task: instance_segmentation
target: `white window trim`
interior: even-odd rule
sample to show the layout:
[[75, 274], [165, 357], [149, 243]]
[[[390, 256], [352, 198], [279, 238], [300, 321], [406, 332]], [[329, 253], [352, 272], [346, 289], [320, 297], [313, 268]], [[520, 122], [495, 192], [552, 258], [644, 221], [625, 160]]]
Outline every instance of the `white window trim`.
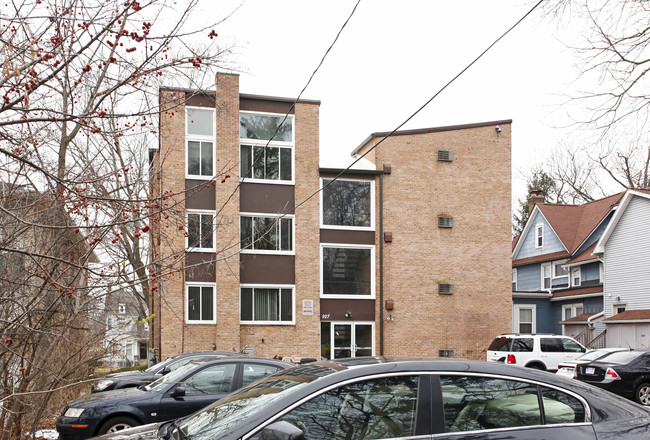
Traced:
[[[320, 243], [320, 298], [329, 299], [375, 299], [376, 295], [375, 289], [376, 291], [375, 267], [376, 263], [375, 258], [375, 245], [357, 245], [334, 243]], [[370, 269], [371, 291], [370, 295], [365, 296], [355, 295], [327, 295], [323, 294], [323, 248], [331, 248], [363, 249], [370, 249], [371, 255]]]
[[[576, 266], [571, 268], [570, 274], [570, 278], [571, 286], [575, 287], [580, 286], [581, 286], [581, 266]], [[575, 283], [574, 271], [578, 271], [578, 283]]]
[[[262, 325], [285, 326], [295, 326], [296, 322], [296, 292], [295, 285], [289, 284], [240, 284], [239, 301], [240, 305], [239, 312], [239, 316], [240, 324], [245, 325]], [[245, 321], [241, 319], [241, 288], [266, 289], [292, 289], [292, 321]]]
[[520, 314], [519, 313], [520, 309], [532, 309], [532, 333], [536, 333], [536, 304], [518, 304], [513, 306], [513, 332], [517, 333], [521, 332], [519, 330], [520, 322], [519, 318]]
[[213, 219], [213, 223], [212, 240], [213, 246], [210, 248], [205, 248], [189, 247], [189, 237], [187, 236], [185, 238], [185, 248], [187, 252], [216, 252], [216, 212], [212, 210], [203, 210], [187, 209], [185, 215], [185, 233], [187, 234], [189, 229], [188, 214], [195, 214], [212, 215]]
[[368, 227], [351, 226], [331, 225], [327, 225], [323, 223], [323, 180], [334, 180], [333, 178], [327, 178], [320, 177], [319, 206], [320, 206], [319, 213], [320, 228], [324, 229], [345, 230], [370, 231], [375, 231], [375, 180], [348, 178], [338, 178], [335, 180], [345, 181], [351, 181], [370, 182], [370, 226]]
[[[552, 289], [553, 272], [553, 268], [552, 263], [548, 262], [549, 263], [542, 263], [540, 266], [540, 272], [541, 278], [540, 282], [541, 290], [545, 290]], [[549, 267], [549, 268], [550, 278], [549, 276], [550, 283], [549, 287], [544, 287], [544, 267]]]
[[[200, 325], [209, 324], [216, 324], [217, 310], [217, 296], [216, 283], [202, 282], [187, 282], [185, 285], [185, 293], [183, 306], [184, 310], [185, 323], [192, 325], [196, 324]], [[203, 287], [205, 286], [213, 288], [213, 320], [190, 320], [189, 317], [188, 305], [189, 303], [189, 287]]]
[[[623, 307], [626, 309], [623, 311], [627, 311], [627, 304], [622, 302], [617, 302], [613, 304], [612, 305], [612, 315], [616, 315], [616, 308], [619, 307]], [[621, 311], [620, 313], [622, 313]]]
[[552, 262], [552, 272], [551, 270], [552, 279], [556, 279], [567, 278], [570, 276], [570, 269], [569, 269], [567, 274], [565, 275], [556, 276], [556, 266], [562, 266], [569, 260], [565, 259], [564, 260], [560, 260]]
[[[292, 251], [272, 250], [241, 249], [241, 230], [239, 231], [240, 245], [240, 252], [244, 254], [256, 254], [279, 255], [295, 255], [295, 216], [287, 214], [252, 213], [250, 212], [240, 212], [240, 217], [259, 217], [274, 218], [278, 221], [283, 218], [290, 219], [292, 220]], [[241, 221], [240, 223], [240, 229], [241, 227]]]
[[[534, 240], [535, 240], [534, 244], [536, 249], [540, 249], [544, 247], [544, 225], [543, 223], [539, 223], [535, 225], [535, 235]], [[539, 244], [539, 239], [541, 236], [541, 244]]]
[[602, 283], [604, 282], [604, 265], [601, 261], [599, 264], [599, 282]]
[[518, 275], [517, 268], [513, 268], [512, 271], [512, 284], [514, 284], [514, 291], [518, 290], [517, 289], [517, 283]]
[[584, 304], [582, 303], [574, 303], [572, 304], [563, 305], [562, 308], [562, 321], [566, 320], [565, 319], [565, 310], [571, 310], [571, 318], [577, 316], [577, 308], [580, 307], [583, 309], [582, 313], [584, 313]]
[[[216, 169], [216, 113], [215, 109], [204, 107], [186, 106], [185, 117], [185, 142], [184, 147], [185, 161], [184, 170], [186, 179], [199, 180], [211, 180], [215, 177]], [[189, 174], [188, 169], [188, 141], [211, 141], [213, 146], [212, 165], [213, 175], [201, 175]], [[213, 134], [210, 136], [191, 134], [188, 133], [189, 124], [188, 123], [188, 114], [187, 109], [211, 111], [213, 115], [212, 119], [213, 121]]]
[[[292, 119], [292, 142], [272, 140], [266, 140], [239, 138], [239, 156], [240, 164], [239, 168], [240, 182], [253, 183], [259, 183], [281, 185], [295, 185], [296, 164], [295, 157], [295, 115], [286, 115], [288, 119]], [[291, 147], [292, 175], [291, 180], [275, 180], [259, 179], [251, 177], [244, 178], [241, 168], [241, 145], [247, 145], [269, 147]], [[240, 111], [239, 114], [253, 114], [265, 116], [270, 116], [284, 118], [285, 114], [250, 111]], [[239, 118], [238, 120], [238, 130], [239, 128]]]

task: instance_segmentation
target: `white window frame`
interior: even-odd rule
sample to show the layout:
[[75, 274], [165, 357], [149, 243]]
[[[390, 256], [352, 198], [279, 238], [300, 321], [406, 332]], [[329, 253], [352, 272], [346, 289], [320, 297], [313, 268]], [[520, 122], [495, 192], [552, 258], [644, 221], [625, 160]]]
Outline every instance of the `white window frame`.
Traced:
[[[273, 184], [286, 185], [295, 185], [296, 164], [295, 157], [295, 124], [296, 120], [294, 115], [289, 114], [285, 117], [292, 120], [292, 142], [282, 141], [239, 138], [239, 156], [240, 164], [239, 168], [240, 176], [240, 182]], [[291, 180], [281, 180], [259, 179], [252, 177], [244, 177], [245, 174], [241, 168], [242, 163], [241, 158], [241, 145], [269, 147], [282, 147], [291, 149], [291, 153], [292, 175]], [[250, 111], [240, 111], [239, 114], [254, 114], [264, 116], [268, 116], [284, 118], [285, 114]], [[238, 129], [239, 127], [239, 118], [238, 120]]]
[[[295, 326], [296, 322], [296, 292], [295, 285], [289, 284], [240, 284], [239, 301], [240, 305], [239, 312], [240, 325], [263, 325], [286, 326]], [[292, 321], [244, 321], [241, 317], [241, 288], [263, 289], [278, 289], [279, 291], [282, 289], [292, 289]]]
[[[580, 286], [581, 286], [581, 266], [573, 266], [575, 267], [571, 267], [570, 276], [571, 286], [575, 287]], [[575, 275], [574, 277], [574, 273], [577, 273], [577, 278]], [[576, 277], [578, 280], [576, 283], [575, 281]]]
[[[295, 255], [295, 215], [282, 214], [274, 215], [275, 214], [262, 213], [240, 212], [240, 249], [241, 253], [250, 254], [261, 254], [284, 255]], [[280, 219], [287, 219], [291, 220], [292, 230], [291, 237], [292, 243], [292, 247], [291, 251], [275, 250], [241, 249], [241, 217], [260, 217], [276, 219], [279, 225]]]
[[[185, 175], [186, 179], [203, 180], [212, 180], [216, 174], [216, 113], [215, 109], [204, 107], [186, 106], [185, 117], [185, 143], [184, 147], [185, 151]], [[188, 146], [189, 141], [195, 141], [199, 142], [206, 141], [212, 142], [213, 147], [212, 150], [212, 169], [213, 173], [210, 175], [203, 175], [189, 174], [188, 165], [189, 165]], [[213, 132], [211, 136], [191, 134], [189, 134], [189, 120], [188, 122], [189, 114], [188, 109], [195, 110], [209, 111], [212, 112], [212, 118], [213, 123], [212, 130]]]
[[604, 281], [604, 265], [601, 261], [599, 264], [599, 282], [602, 284]]
[[[334, 243], [320, 243], [320, 298], [329, 299], [375, 299], [376, 295], [375, 289], [376, 291], [375, 267], [376, 263], [375, 256], [375, 245], [357, 245]], [[358, 249], [370, 249], [370, 278], [371, 282], [370, 289], [370, 295], [327, 295], [323, 293], [324, 287], [324, 276], [323, 269], [324, 257], [323, 248], [335, 248]]]
[[[337, 178], [337, 179], [325, 177], [326, 178], [320, 177], [320, 188], [319, 201], [320, 207], [319, 211], [320, 223], [320, 227], [324, 229], [347, 230], [370, 231], [375, 231], [375, 180], [356, 178]], [[365, 182], [370, 182], [370, 226], [367, 227], [363, 226], [327, 225], [323, 223], [323, 212], [324, 208], [323, 199], [323, 190], [324, 180], [350, 181]]]
[[[541, 279], [541, 290], [547, 290], [552, 288], [553, 272], [553, 270], [552, 263], [548, 262], [549, 263], [543, 263], [540, 265]], [[547, 287], [544, 286], [544, 282], [545, 278], [544, 273], [544, 268], [548, 266], [549, 274], [549, 286]]]
[[517, 268], [512, 268], [512, 283], [514, 286], [513, 290], [516, 291], [517, 289], [517, 278], [518, 274], [517, 272]]
[[513, 332], [517, 333], [521, 333], [520, 330], [520, 325], [521, 323], [519, 318], [521, 309], [532, 309], [532, 314], [531, 333], [536, 333], [536, 304], [518, 304], [513, 306]]
[[[562, 321], [569, 319], [584, 313], [584, 304], [582, 303], [572, 303], [574, 304], [570, 304], [564, 305], [562, 307]], [[566, 318], [566, 310], [570, 310], [571, 311], [570, 316], [571, 314], [570, 318]], [[578, 312], [578, 308], [582, 309], [579, 314]]]
[[[190, 325], [197, 324], [201, 325], [206, 324], [216, 324], [217, 320], [217, 296], [216, 283], [202, 282], [187, 282], [185, 285], [185, 293], [183, 306], [184, 310], [185, 323]], [[213, 320], [190, 320], [188, 307], [189, 303], [189, 287], [213, 287]]]
[[612, 305], [612, 311], [613, 315], [615, 315], [622, 312], [617, 312], [617, 308], [624, 308], [624, 310], [622, 311], [627, 311], [627, 305], [626, 303], [618, 302]]
[[212, 241], [212, 248], [196, 247], [189, 247], [189, 235], [185, 235], [185, 245], [186, 251], [191, 252], [216, 252], [216, 212], [212, 210], [203, 210], [187, 209], [185, 215], [185, 233], [188, 234], [189, 226], [189, 214], [208, 215], [212, 215], [213, 220]]
[[543, 248], [544, 242], [544, 224], [542, 223], [537, 223], [535, 227], [535, 249], [539, 249]]
[[552, 278], [555, 279], [567, 278], [567, 281], [570, 274], [570, 270], [567, 269], [567, 273], [565, 275], [561, 275], [557, 276], [556, 273], [556, 267], [561, 267], [569, 260], [565, 259], [564, 260], [560, 260], [552, 262]]
[[119, 303], [118, 306], [118, 314], [125, 314], [126, 312], [126, 304], [122, 303]]

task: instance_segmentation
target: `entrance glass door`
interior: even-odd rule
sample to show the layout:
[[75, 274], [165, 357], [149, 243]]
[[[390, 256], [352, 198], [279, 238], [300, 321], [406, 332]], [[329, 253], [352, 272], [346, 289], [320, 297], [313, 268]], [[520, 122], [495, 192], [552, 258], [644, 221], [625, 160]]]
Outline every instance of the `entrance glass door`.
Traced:
[[[348, 357], [371, 356], [374, 354], [374, 323], [331, 323], [323, 322], [321, 325], [321, 342], [324, 349], [324, 355], [335, 359]], [[332, 345], [330, 350], [330, 340]]]

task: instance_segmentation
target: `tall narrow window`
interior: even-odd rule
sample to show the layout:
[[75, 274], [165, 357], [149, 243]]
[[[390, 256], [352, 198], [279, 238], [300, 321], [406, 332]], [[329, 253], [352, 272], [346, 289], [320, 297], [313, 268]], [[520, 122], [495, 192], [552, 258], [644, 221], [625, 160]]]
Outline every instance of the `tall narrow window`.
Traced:
[[580, 286], [581, 284], [581, 267], [579, 266], [571, 268], [571, 274], [572, 286]]
[[550, 263], [543, 263], [541, 266], [541, 273], [542, 283], [541, 288], [544, 289], [550, 289], [552, 286], [551, 282], [552, 276], [551, 278], [552, 264]]
[[518, 269], [514, 268], [512, 270], [512, 290], [515, 291], [517, 290], [517, 270]]
[[187, 229], [186, 246], [188, 250], [203, 251], [214, 251], [215, 247], [214, 238], [214, 220], [215, 216], [214, 212], [187, 211]]
[[187, 168], [186, 169], [186, 177], [191, 178], [210, 178], [214, 176], [214, 126], [215, 114], [213, 110], [193, 108], [186, 108], [186, 140], [187, 144], [186, 157]]
[[542, 248], [543, 246], [544, 225], [540, 223], [536, 225], [535, 243], [535, 247], [538, 248]]
[[294, 119], [292, 115], [284, 116], [241, 112], [240, 117], [240, 156], [241, 178], [263, 181], [285, 183], [293, 181], [293, 155], [294, 133], [293, 129]]
[[213, 284], [200, 284], [188, 284], [186, 287], [187, 292], [186, 297], [186, 319], [188, 323], [216, 323], [216, 297], [215, 299], [216, 290]]
[[293, 252], [293, 225], [294, 219], [292, 216], [280, 217], [271, 217], [259, 215], [254, 215], [242, 214], [240, 220], [241, 248], [243, 252]]

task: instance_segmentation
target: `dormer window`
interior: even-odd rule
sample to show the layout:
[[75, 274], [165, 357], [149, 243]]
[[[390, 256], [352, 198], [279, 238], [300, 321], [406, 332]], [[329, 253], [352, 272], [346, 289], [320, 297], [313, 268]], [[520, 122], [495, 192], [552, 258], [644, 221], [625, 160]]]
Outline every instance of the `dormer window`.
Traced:
[[541, 248], [543, 247], [543, 243], [544, 225], [541, 223], [536, 225], [535, 230], [536, 231], [535, 238], [535, 248]]

